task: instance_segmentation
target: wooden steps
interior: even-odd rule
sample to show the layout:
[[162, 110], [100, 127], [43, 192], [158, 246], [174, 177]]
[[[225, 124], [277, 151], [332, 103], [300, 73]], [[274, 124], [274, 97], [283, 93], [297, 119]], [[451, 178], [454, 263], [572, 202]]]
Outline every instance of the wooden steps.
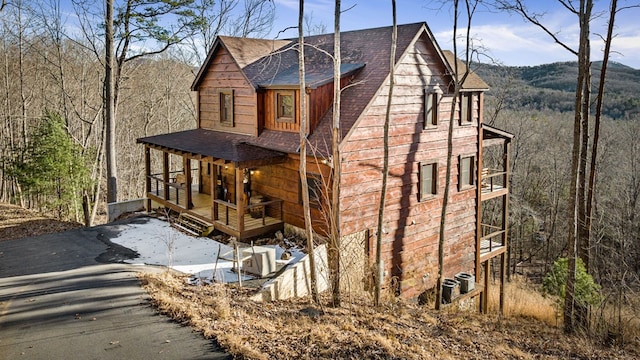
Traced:
[[190, 215], [186, 213], [180, 213], [177, 219], [170, 224], [174, 227], [195, 236], [205, 237], [209, 235], [214, 229], [214, 225], [205, 221]]

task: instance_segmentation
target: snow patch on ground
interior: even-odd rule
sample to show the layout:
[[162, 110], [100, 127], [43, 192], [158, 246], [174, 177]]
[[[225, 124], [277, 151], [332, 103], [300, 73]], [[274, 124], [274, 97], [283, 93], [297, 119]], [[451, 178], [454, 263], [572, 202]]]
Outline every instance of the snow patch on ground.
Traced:
[[[232, 257], [233, 248], [227, 245], [205, 237], [196, 237], [185, 234], [170, 226], [168, 222], [153, 218], [144, 224], [129, 224], [123, 228], [118, 237], [109, 240], [114, 243], [135, 251], [140, 255], [127, 263], [165, 266], [184, 273], [191, 274], [199, 281], [208, 282], [214, 281], [227, 283], [239, 281], [237, 272], [232, 271], [233, 265], [232, 261], [217, 258], [219, 252], [226, 258]], [[288, 249], [292, 256], [288, 264], [294, 264], [305, 255], [301, 250]], [[285, 249], [276, 245], [260, 245], [276, 248], [276, 259], [280, 259]], [[242, 280], [254, 279], [250, 276], [243, 275]]]

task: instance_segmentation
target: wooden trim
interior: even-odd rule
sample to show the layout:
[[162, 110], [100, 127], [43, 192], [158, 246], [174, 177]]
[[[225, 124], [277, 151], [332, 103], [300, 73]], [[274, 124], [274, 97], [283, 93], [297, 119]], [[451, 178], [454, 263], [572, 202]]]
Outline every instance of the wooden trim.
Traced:
[[[235, 101], [234, 90], [230, 88], [221, 88], [217, 90], [217, 100], [219, 104], [219, 123], [221, 126], [234, 127], [235, 125], [234, 119], [235, 109]], [[223, 105], [224, 102], [222, 98], [227, 96], [230, 96], [231, 102], [230, 107], [231, 105], [231, 110], [230, 119], [226, 121], [224, 114], [225, 107]]]
[[[438, 183], [439, 175], [439, 165], [437, 160], [429, 160], [419, 163], [418, 175], [419, 177], [418, 182], [419, 186], [418, 190], [419, 194], [419, 201], [425, 201], [431, 199], [438, 194], [438, 190], [439, 182]], [[432, 171], [432, 190], [428, 192], [424, 192], [423, 179], [423, 167], [427, 166], [433, 166]]]
[[[169, 157], [169, 153], [165, 151], [163, 151], [163, 180], [165, 184], [169, 183], [170, 180], [169, 175], [170, 168]], [[169, 198], [169, 187], [165, 185], [164, 187], [163, 185], [164, 193], [164, 198], [167, 199]]]
[[[277, 90], [274, 92], [275, 116], [275, 121], [281, 123], [288, 123], [295, 124], [297, 119], [296, 118], [297, 109], [296, 94], [296, 90]], [[291, 116], [285, 116], [283, 111], [283, 107], [281, 107], [281, 98], [285, 97], [290, 97], [292, 102], [291, 107]]]
[[442, 98], [442, 94], [441, 93], [425, 87], [424, 92], [423, 100], [424, 104], [424, 120], [423, 129], [426, 130], [435, 129], [438, 127], [439, 109], [439, 105]]
[[[477, 158], [476, 154], [458, 154], [458, 191], [463, 191], [471, 189], [477, 186], [477, 179], [476, 172], [479, 167], [477, 165]], [[467, 158], [471, 158], [469, 173], [470, 178], [468, 182], [462, 182], [462, 160]]]
[[190, 209], [193, 207], [192, 202], [192, 191], [191, 186], [192, 182], [191, 167], [191, 159], [184, 155], [183, 160], [183, 171], [185, 175], [186, 198], [185, 201], [186, 201], [185, 208]]
[[235, 183], [237, 215], [238, 232], [241, 234], [244, 232], [244, 215], [245, 209], [244, 198], [243, 173], [243, 169], [239, 167], [236, 167], [235, 172]]

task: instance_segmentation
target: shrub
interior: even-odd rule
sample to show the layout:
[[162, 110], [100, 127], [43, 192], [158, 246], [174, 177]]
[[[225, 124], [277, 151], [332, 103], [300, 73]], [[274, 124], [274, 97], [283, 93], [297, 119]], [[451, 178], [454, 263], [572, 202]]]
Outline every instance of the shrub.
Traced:
[[[578, 258], [576, 262], [575, 300], [585, 306], [598, 304], [601, 300], [600, 285], [594, 282], [593, 277], [587, 273], [586, 269], [582, 260]], [[547, 294], [558, 296], [561, 301], [559, 305], [563, 307], [566, 290], [566, 283], [568, 271], [568, 258], [560, 258], [554, 262], [553, 267], [545, 277], [543, 281], [543, 291]]]

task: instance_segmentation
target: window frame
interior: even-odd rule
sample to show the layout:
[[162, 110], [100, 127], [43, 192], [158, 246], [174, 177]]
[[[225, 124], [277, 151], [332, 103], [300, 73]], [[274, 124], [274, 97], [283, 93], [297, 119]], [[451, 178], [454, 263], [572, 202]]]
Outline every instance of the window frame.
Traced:
[[[470, 189], [476, 187], [477, 180], [476, 171], [477, 160], [475, 154], [462, 154], [458, 156], [458, 187], [459, 191]], [[463, 176], [464, 174], [463, 169], [468, 166], [469, 178], [464, 180]], [[470, 160], [469, 164], [464, 166], [463, 162], [467, 159]]]
[[[218, 89], [219, 113], [219, 124], [222, 126], [234, 127], [234, 110], [235, 106], [234, 95], [234, 89]], [[225, 99], [228, 95], [230, 98], [230, 108], [231, 106], [230, 112], [228, 111], [225, 112], [226, 107], [226, 103]], [[228, 119], [224, 115], [226, 114], [230, 115]]]
[[[437, 161], [433, 160], [431, 161], [419, 162], [419, 200], [422, 201], [435, 197], [438, 193], [438, 183], [439, 165]], [[425, 170], [430, 167], [431, 174], [431, 189], [426, 192]]]
[[432, 89], [426, 88], [424, 95], [424, 129], [434, 129], [438, 127], [439, 104], [442, 98], [442, 94], [439, 92]]
[[473, 114], [474, 92], [461, 92], [459, 97], [460, 115], [460, 126], [473, 124]]
[[[275, 105], [275, 118], [276, 122], [285, 123], [290, 123], [294, 124], [296, 121], [296, 99], [294, 90], [279, 90], [275, 92], [275, 97], [274, 101]], [[291, 116], [285, 115], [283, 110], [281, 106], [281, 99], [284, 97], [291, 97]]]

